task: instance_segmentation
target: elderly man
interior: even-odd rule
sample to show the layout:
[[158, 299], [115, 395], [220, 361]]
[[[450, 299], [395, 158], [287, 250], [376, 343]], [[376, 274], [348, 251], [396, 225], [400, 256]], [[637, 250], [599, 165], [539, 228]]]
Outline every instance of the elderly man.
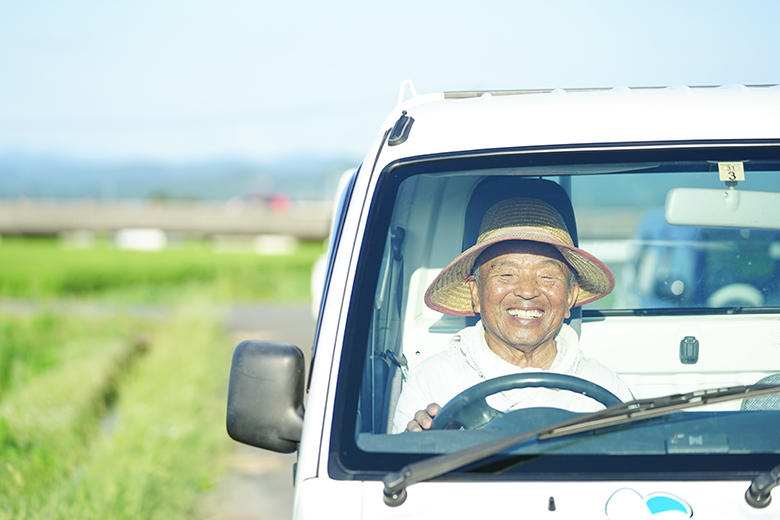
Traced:
[[[412, 373], [400, 396], [393, 423], [393, 432], [428, 430], [441, 407], [462, 391], [482, 381], [505, 375], [545, 371], [576, 376], [604, 387], [623, 401], [632, 399], [630, 391], [614, 372], [582, 354], [576, 332], [564, 323], [572, 308], [605, 296], [614, 288], [614, 277], [606, 265], [588, 253], [575, 247], [562, 218], [554, 208], [539, 199], [515, 198], [499, 202], [489, 209], [483, 219], [477, 243], [453, 260], [430, 285], [425, 296], [426, 305], [447, 314], [480, 316], [477, 324], [462, 330], [453, 337], [446, 349], [421, 363]], [[492, 407], [504, 411], [537, 406], [548, 406], [578, 411], [594, 411], [604, 406], [581, 394], [544, 388], [528, 388], [505, 391], [486, 399]]]

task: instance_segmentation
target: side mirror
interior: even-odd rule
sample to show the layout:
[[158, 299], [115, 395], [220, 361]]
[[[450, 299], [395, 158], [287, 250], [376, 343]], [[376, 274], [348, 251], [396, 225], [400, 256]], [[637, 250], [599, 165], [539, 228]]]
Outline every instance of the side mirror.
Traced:
[[230, 437], [239, 442], [283, 453], [294, 453], [301, 438], [304, 409], [303, 405], [305, 364], [303, 353], [295, 346], [276, 342], [248, 340], [241, 343], [236, 347], [233, 357], [229, 383], [227, 410], [227, 430]]

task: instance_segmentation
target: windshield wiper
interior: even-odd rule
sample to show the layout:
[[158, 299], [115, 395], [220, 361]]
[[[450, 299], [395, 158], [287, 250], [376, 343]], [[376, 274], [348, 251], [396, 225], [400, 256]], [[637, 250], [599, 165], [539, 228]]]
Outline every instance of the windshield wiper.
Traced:
[[768, 472], [760, 474], [753, 479], [750, 486], [745, 493], [745, 498], [748, 504], [755, 508], [766, 508], [771, 502], [771, 490], [780, 483], [780, 464]]
[[404, 466], [400, 471], [388, 473], [383, 479], [384, 485], [384, 502], [393, 508], [400, 505], [407, 499], [406, 487], [419, 482], [432, 479], [472, 463], [485, 459], [521, 442], [531, 439], [545, 440], [633, 422], [649, 418], [668, 415], [680, 410], [739, 399], [752, 398], [780, 392], [780, 385], [743, 385], [733, 387], [696, 391], [684, 394], [677, 394], [656, 398], [635, 400], [615, 405], [599, 411], [577, 416], [542, 428], [512, 435], [454, 452], [433, 457]]

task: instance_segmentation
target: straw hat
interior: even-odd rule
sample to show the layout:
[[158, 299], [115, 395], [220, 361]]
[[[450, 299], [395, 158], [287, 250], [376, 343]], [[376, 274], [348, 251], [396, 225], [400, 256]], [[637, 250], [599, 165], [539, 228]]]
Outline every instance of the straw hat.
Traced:
[[481, 253], [490, 246], [506, 240], [525, 240], [549, 244], [558, 250], [575, 273], [580, 289], [575, 306], [591, 302], [603, 297], [610, 293], [614, 287], [614, 276], [605, 264], [587, 252], [575, 247], [562, 217], [552, 206], [538, 199], [517, 197], [498, 202], [487, 211], [483, 219], [476, 244], [462, 253], [441, 271], [426, 291], [425, 302], [430, 308], [446, 314], [466, 316], [473, 316], [471, 294], [467, 279], [471, 274], [474, 264]]

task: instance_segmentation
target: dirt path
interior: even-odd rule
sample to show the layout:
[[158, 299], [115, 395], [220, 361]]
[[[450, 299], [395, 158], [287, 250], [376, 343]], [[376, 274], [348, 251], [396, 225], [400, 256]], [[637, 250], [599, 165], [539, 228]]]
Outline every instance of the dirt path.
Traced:
[[229, 473], [217, 481], [216, 489], [203, 496], [196, 515], [198, 520], [288, 520], [292, 518], [293, 485], [292, 466], [296, 459], [296, 454], [279, 454], [242, 445], [236, 443], [232, 453], [228, 460]]
[[[215, 489], [203, 496], [196, 514], [197, 520], [290, 520], [292, 516], [292, 504], [294, 491], [292, 469], [297, 454], [280, 454], [235, 443], [227, 462], [229, 473], [218, 480]], [[235, 305], [226, 310], [224, 320], [236, 343], [246, 339], [266, 339], [294, 344], [302, 349], [307, 359], [307, 368], [314, 336], [314, 321], [308, 304], [276, 305]]]

